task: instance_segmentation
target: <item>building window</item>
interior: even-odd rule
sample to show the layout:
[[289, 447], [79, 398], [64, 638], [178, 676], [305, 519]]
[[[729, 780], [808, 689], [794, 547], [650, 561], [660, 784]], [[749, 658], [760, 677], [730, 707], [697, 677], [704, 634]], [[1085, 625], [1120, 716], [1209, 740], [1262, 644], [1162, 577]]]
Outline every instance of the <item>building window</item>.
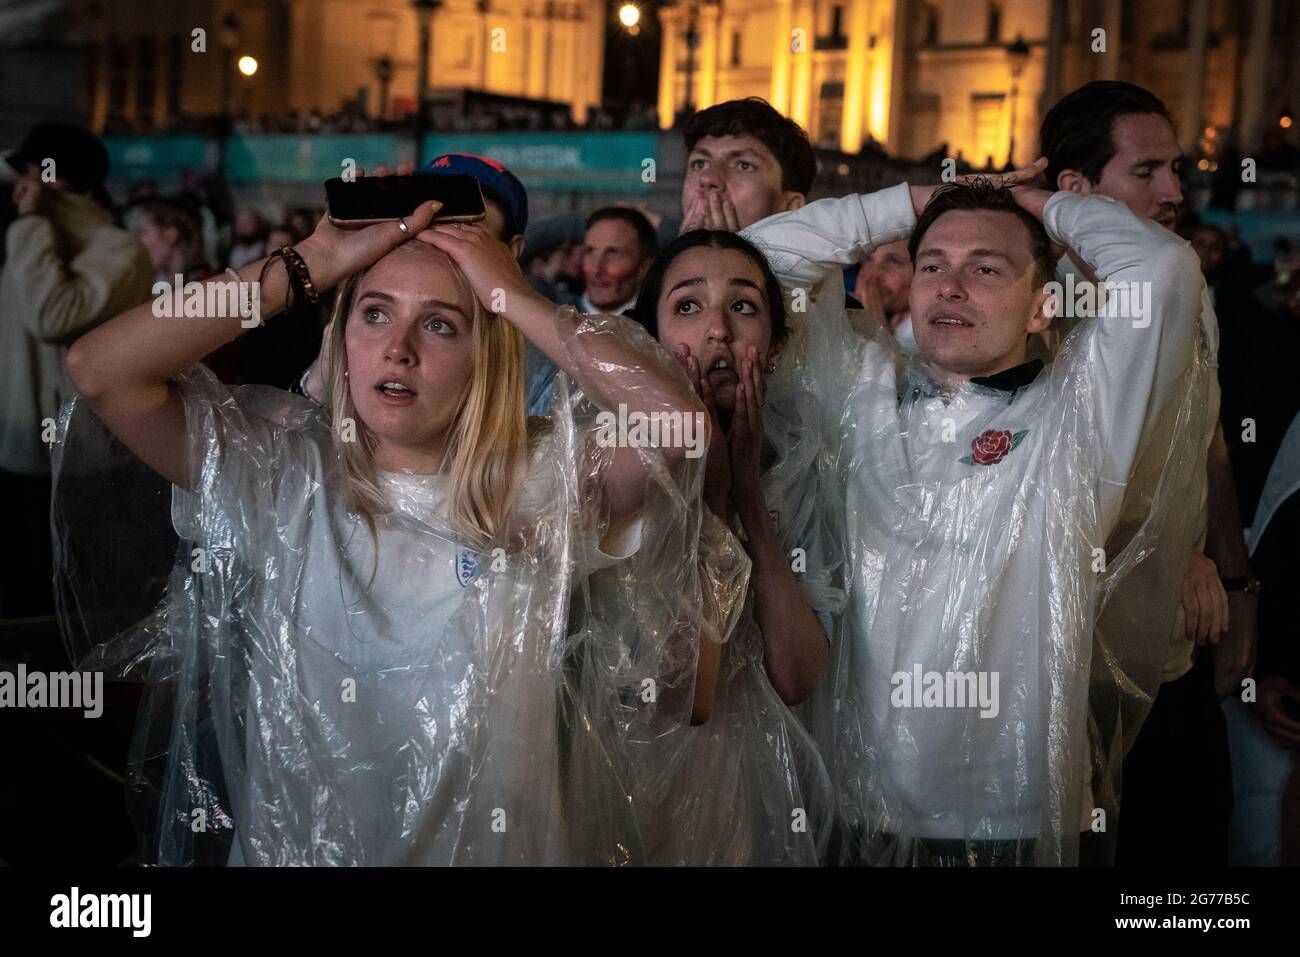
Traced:
[[837, 5], [832, 8], [830, 36], [835, 39], [839, 39], [843, 36], [842, 29], [843, 6]]
[[924, 44], [928, 46], [938, 45], [939, 39], [939, 7], [932, 3], [926, 5], [925, 14], [925, 23]]
[[1003, 8], [1001, 2], [990, 2], [988, 6], [986, 26], [986, 42], [990, 44], [1000, 43]]
[[142, 36], [137, 39], [136, 87], [135, 119], [152, 122], [155, 115], [157, 84], [157, 67], [154, 38], [150, 36]]
[[972, 160], [988, 168], [996, 165], [995, 157], [1001, 155], [1006, 151], [1007, 145], [1002, 136], [1005, 95], [1000, 93], [978, 94], [971, 95], [972, 121]]
[[741, 32], [737, 30], [732, 33], [730, 65], [736, 67], [741, 66]]
[[108, 61], [108, 94], [107, 115], [114, 119], [121, 119], [125, 117], [129, 71], [129, 52], [125, 44], [120, 39], [114, 39], [110, 44]]
[[169, 118], [180, 114], [183, 82], [183, 67], [186, 45], [185, 39], [179, 34], [173, 34], [169, 40], [168, 53], [167, 80], [167, 101], [166, 105]]
[[830, 81], [822, 83], [819, 91], [816, 142], [823, 147], [838, 149], [839, 145], [845, 88], [843, 81]]
[[99, 83], [99, 72], [102, 56], [102, 51], [100, 45], [92, 41], [87, 48], [86, 72], [87, 88], [87, 101], [91, 106], [92, 116], [98, 105]]

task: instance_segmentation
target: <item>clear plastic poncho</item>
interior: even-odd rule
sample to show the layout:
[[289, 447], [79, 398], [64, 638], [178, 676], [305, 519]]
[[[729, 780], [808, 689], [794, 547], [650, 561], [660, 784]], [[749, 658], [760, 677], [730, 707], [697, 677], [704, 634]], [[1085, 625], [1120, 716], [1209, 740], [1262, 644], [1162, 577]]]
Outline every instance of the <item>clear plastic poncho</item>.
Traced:
[[[624, 809], [593, 787], [561, 795], [566, 704], [602, 721], [610, 695], [594, 686], [583, 701], [565, 693], [565, 668], [587, 635], [569, 628], [570, 610], [586, 616], [585, 577], [625, 558], [637, 574], [626, 582], [643, 661], [674, 657], [689, 683], [698, 641], [722, 641], [745, 590], [749, 563], [732, 535], [708, 524], [698, 504], [703, 457], [670, 462], [654, 447], [640, 450], [648, 478], [641, 518], [614, 543], [633, 555], [603, 553], [606, 513], [600, 481], [614, 451], [596, 442], [596, 405], [562, 380], [554, 417], [535, 423], [526, 479], [512, 507], [502, 547], [478, 554], [447, 528], [443, 477], [380, 473], [380, 483], [392, 511], [379, 517], [377, 552], [363, 521], [349, 512], [327, 414], [306, 400], [261, 386], [229, 389], [198, 365], [176, 383], [184, 398], [196, 479], [193, 490], [169, 488], [171, 532], [159, 518], [165, 482], [122, 483], [131, 459], [78, 399], [64, 409], [56, 455], [55, 503], [61, 622], [73, 659], [148, 682], [131, 756], [129, 787], [147, 864], [546, 864], [570, 862], [570, 823], [582, 822], [608, 835]], [[686, 378], [635, 323], [558, 311], [566, 347], [581, 369], [631, 382], [655, 369]], [[130, 627], [121, 622], [161, 590], [157, 549], [175, 559], [157, 608]], [[628, 344], [624, 368], [611, 364], [608, 336]], [[120, 479], [92, 502], [81, 493], [110, 475]], [[609, 633], [631, 632], [633, 623], [606, 622]], [[125, 610], [123, 595], [146, 596]]]
[[1201, 283], [1196, 258], [1182, 241], [1105, 199], [1058, 195], [1049, 202], [1044, 220], [1052, 237], [1076, 249], [1101, 278], [1152, 283], [1150, 323], [1110, 317], [1082, 322], [1047, 367], [996, 383], [944, 385], [920, 357], [906, 358], [883, 328], [865, 339], [853, 332], [844, 314], [842, 285], [830, 264], [852, 262], [876, 245], [908, 236], [915, 222], [906, 185], [871, 195], [824, 201], [765, 221], [748, 231], [786, 287], [807, 297], [810, 307], [795, 372], [818, 396], [846, 528], [848, 606], [837, 622], [833, 659], [810, 711], [840, 802], [833, 863], [952, 865], [1063, 864], [1077, 861], [1079, 836], [1094, 821], [1095, 793], [1117, 774], [1124, 740], [1155, 694], [1180, 589], [1136, 609], [1123, 627], [1097, 632], [1098, 614], [1123, 578], [1165, 551], [1186, 565], [1200, 514], [1178, 498], [1175, 481], [1145, 488], [1145, 515], [1133, 506], [1123, 549], [1111, 554], [1127, 486], [1151, 461], [1204, 473], [1204, 434], [1199, 411], [1204, 369], [1194, 356]]
[[[756, 620], [752, 593], [737, 607], [738, 623], [725, 634], [712, 709], [706, 721], [692, 727], [690, 720], [693, 686], [656, 661], [642, 662], [645, 650], [660, 647], [644, 625], [652, 619], [638, 609], [630, 617], [624, 609], [638, 599], [625, 582], [641, 578], [634, 560], [593, 575], [590, 636], [574, 644], [586, 654], [572, 669], [571, 680], [579, 698], [591, 701], [593, 688], [621, 694], [604, 708], [604, 723], [585, 713], [575, 716], [569, 792], [590, 789], [602, 777], [610, 805], [621, 799], [629, 811], [614, 834], [601, 834], [588, 828], [574, 843], [587, 847], [590, 863], [671, 866], [816, 866], [823, 860], [835, 811], [830, 781], [810, 734], [773, 688], [765, 669], [763, 636]], [[843, 605], [842, 553], [818, 487], [823, 449], [816, 429], [800, 420], [794, 395], [773, 393], [762, 411], [769, 453], [762, 481], [767, 507], [812, 607], [827, 627]], [[646, 709], [647, 689], [657, 689], [660, 709]], [[616, 628], [630, 618], [638, 626], [629, 633]]]

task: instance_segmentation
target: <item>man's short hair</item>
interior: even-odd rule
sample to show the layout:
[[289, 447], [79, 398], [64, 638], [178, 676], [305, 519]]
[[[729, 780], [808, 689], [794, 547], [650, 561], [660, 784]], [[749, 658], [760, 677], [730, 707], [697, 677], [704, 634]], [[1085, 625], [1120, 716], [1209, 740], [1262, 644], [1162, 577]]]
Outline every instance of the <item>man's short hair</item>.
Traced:
[[948, 184], [937, 189], [918, 219], [909, 241], [909, 253], [914, 263], [926, 231], [944, 213], [956, 211], [986, 211], [1010, 213], [1023, 222], [1026, 228], [1032, 254], [1037, 267], [1036, 285], [1046, 284], [1054, 275], [1055, 265], [1051, 241], [1042, 223], [1017, 203], [1011, 189], [999, 186], [984, 178], [978, 177], [968, 182]]
[[1091, 184], [1098, 182], [1106, 165], [1113, 159], [1117, 151], [1113, 136], [1114, 121], [1121, 116], [1155, 114], [1173, 122], [1164, 103], [1147, 89], [1122, 81], [1101, 80], [1091, 82], [1065, 95], [1047, 113], [1040, 129], [1040, 153], [1049, 160], [1045, 173], [1048, 190], [1057, 190], [1057, 178], [1064, 169], [1079, 171]]
[[598, 222], [609, 220], [624, 222], [636, 232], [641, 259], [651, 259], [657, 255], [659, 247], [656, 231], [645, 216], [637, 210], [626, 207], [613, 206], [599, 209], [592, 213], [586, 223], [585, 231], [589, 231]]
[[750, 135], [764, 144], [773, 154], [782, 170], [782, 190], [808, 195], [812, 188], [816, 173], [816, 157], [806, 132], [795, 121], [783, 116], [761, 97], [750, 97], [720, 103], [692, 115], [685, 124], [684, 139], [688, 155], [701, 138]]

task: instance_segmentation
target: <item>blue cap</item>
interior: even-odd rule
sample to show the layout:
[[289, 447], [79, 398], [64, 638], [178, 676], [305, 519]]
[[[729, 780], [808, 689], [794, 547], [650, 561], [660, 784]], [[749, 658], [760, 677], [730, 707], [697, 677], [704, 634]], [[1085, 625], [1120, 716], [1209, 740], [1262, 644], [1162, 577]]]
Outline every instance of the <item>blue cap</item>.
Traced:
[[527, 226], [528, 212], [526, 191], [520, 180], [501, 164], [489, 158], [470, 153], [448, 153], [437, 157], [425, 167], [425, 172], [440, 174], [461, 174], [473, 176], [479, 183], [484, 196], [498, 204], [505, 211], [507, 239], [523, 234]]

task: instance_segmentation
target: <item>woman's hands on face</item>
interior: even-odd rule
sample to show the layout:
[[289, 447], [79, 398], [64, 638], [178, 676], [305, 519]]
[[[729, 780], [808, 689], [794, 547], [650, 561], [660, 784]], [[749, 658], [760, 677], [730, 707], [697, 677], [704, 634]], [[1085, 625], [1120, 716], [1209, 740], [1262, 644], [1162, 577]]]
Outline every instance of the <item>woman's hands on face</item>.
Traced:
[[766, 398], [766, 383], [757, 348], [751, 345], [741, 361], [736, 389], [736, 398], [729, 431], [723, 432], [718, 414], [715, 397], [707, 376], [701, 374], [698, 361], [687, 345], [681, 344], [675, 354], [710, 414], [712, 430], [706, 466], [704, 496], [705, 502], [716, 515], [727, 521], [730, 507], [734, 507], [744, 520], [755, 518], [755, 509], [762, 513], [765, 509], [761, 488], [761, 456], [764, 438], [761, 410]]
[[743, 517], [751, 514], [754, 507], [765, 509], [760, 482], [762, 449], [764, 436], [761, 409], [766, 397], [765, 375], [760, 364], [757, 347], [750, 344], [746, 355], [742, 360], [728, 441], [730, 455], [732, 481], [731, 492], [732, 500]]
[[731, 461], [727, 441], [721, 426], [714, 394], [707, 377], [701, 375], [698, 359], [691, 353], [688, 345], [680, 344], [674, 355], [686, 372], [696, 392], [704, 403], [710, 417], [710, 438], [705, 471], [703, 498], [706, 504], [714, 514], [725, 522], [729, 521], [728, 502], [732, 485]]

